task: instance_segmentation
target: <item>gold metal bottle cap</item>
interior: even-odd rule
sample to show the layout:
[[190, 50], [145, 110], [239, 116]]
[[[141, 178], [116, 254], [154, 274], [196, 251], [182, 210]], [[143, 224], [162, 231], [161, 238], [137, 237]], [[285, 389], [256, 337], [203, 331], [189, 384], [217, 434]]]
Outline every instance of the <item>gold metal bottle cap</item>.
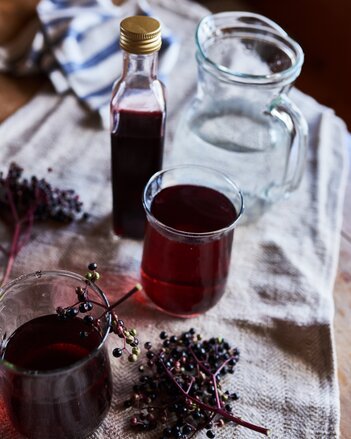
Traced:
[[120, 47], [127, 52], [137, 54], [148, 54], [159, 50], [161, 46], [161, 27], [159, 21], [149, 16], [132, 16], [124, 19], [120, 25]]

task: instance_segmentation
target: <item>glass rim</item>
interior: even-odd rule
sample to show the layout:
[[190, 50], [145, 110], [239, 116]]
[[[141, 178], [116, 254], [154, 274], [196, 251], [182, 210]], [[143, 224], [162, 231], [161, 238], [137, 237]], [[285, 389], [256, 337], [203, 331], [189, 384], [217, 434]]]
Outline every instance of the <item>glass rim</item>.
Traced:
[[[221, 171], [207, 166], [191, 164], [185, 164], [183, 165], [178, 165], [166, 168], [155, 173], [148, 181], [144, 189], [142, 198], [144, 209], [149, 220], [158, 227], [172, 234], [180, 237], [193, 238], [204, 238], [217, 236], [234, 229], [241, 218], [244, 211], [244, 202], [242, 193], [239, 187], [231, 178]], [[234, 221], [228, 226], [208, 232], [189, 232], [176, 229], [165, 224], [157, 219], [153, 214], [145, 201], [147, 192], [150, 186], [156, 179], [165, 174], [180, 169], [187, 169], [185, 168], [194, 169], [198, 169], [215, 174], [220, 177], [234, 189], [238, 195], [240, 202], [240, 209], [238, 213], [232, 200], [225, 194], [220, 193], [229, 199], [229, 200], [234, 207], [237, 215]]]
[[[107, 311], [106, 316], [107, 320], [106, 329], [99, 345], [91, 351], [83, 358], [66, 367], [48, 370], [49, 371], [38, 371], [19, 367], [12, 363], [0, 357], [0, 366], [4, 366], [12, 372], [21, 375], [25, 375], [39, 377], [45, 377], [53, 375], [63, 374], [81, 367], [97, 355], [104, 346], [108, 336], [111, 324], [111, 313]], [[43, 276], [62, 276], [81, 281], [85, 283], [101, 297], [107, 306], [110, 305], [105, 293], [95, 284], [81, 275], [67, 270], [40, 270], [30, 273], [21, 275], [4, 285], [0, 287], [0, 306], [3, 297], [5, 296], [9, 289], [21, 281], [33, 278], [40, 278]]]
[[[290, 83], [294, 81], [300, 73], [304, 60], [304, 54], [300, 45], [293, 39], [278, 25], [273, 21], [262, 15], [249, 12], [232, 11], [234, 12], [221, 12], [208, 15], [202, 18], [198, 24], [195, 33], [195, 39], [197, 50], [196, 58], [199, 63], [204, 62], [208, 70], [212, 68], [214, 70], [221, 73], [226, 80], [232, 82], [238, 82], [244, 85], [263, 85], [270, 86], [282, 83]], [[232, 70], [213, 61], [206, 54], [199, 39], [199, 34], [202, 27], [209, 22], [217, 19], [226, 18], [238, 18], [245, 17], [251, 19], [255, 18], [265, 25], [252, 24], [243, 22], [241, 23], [233, 24], [233, 27], [237, 26], [243, 29], [261, 31], [275, 39], [279, 38], [284, 42], [285, 46], [293, 50], [296, 57], [294, 63], [286, 69], [280, 72], [272, 73], [265, 75], [256, 75]]]

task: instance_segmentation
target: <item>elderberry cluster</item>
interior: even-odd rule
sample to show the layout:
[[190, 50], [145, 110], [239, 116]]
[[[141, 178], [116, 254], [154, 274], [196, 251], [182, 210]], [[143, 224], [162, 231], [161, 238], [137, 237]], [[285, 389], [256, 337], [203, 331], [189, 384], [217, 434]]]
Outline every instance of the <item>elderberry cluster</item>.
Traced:
[[[82, 210], [82, 203], [74, 190], [63, 190], [53, 187], [43, 178], [38, 178], [33, 175], [30, 179], [22, 178], [23, 169], [15, 163], [11, 163], [6, 176], [0, 171], [0, 205], [8, 207], [8, 213], [14, 214], [14, 209], [19, 218], [25, 217], [29, 214], [35, 220], [44, 220], [51, 219], [60, 222], [70, 222], [76, 218], [77, 214], [80, 214]], [[10, 218], [3, 218], [8, 220]]]
[[[2, 280], [0, 280], [0, 284], [8, 281], [16, 256], [20, 251], [30, 240], [33, 224], [47, 220], [52, 220], [62, 223], [69, 223], [74, 220], [79, 218], [82, 211], [82, 203], [74, 190], [62, 190], [53, 187], [43, 178], [39, 179], [34, 175], [30, 179], [22, 178], [23, 169], [15, 163], [11, 163], [6, 176], [0, 171], [0, 220], [9, 225], [13, 230], [12, 240], [8, 250], [0, 243], [0, 251], [7, 256], [7, 262]], [[81, 218], [86, 219], [89, 214], [83, 213]], [[49, 167], [48, 171], [52, 172]]]
[[162, 431], [160, 438], [192, 438], [199, 430], [206, 429], [207, 438], [215, 438], [214, 429], [234, 420], [232, 413], [232, 403], [238, 399], [238, 394], [223, 390], [222, 385], [222, 378], [227, 374], [232, 374], [239, 359], [239, 352], [237, 348], [232, 348], [223, 338], [212, 338], [205, 341], [193, 328], [179, 336], [174, 335], [168, 336], [164, 331], [160, 333], [162, 344], [160, 348], [153, 349], [151, 343], [145, 343], [146, 355], [146, 364], [139, 367], [140, 375], [139, 383], [134, 385], [132, 397], [123, 404], [127, 408], [132, 406], [138, 410], [130, 419], [131, 427], [140, 431], [157, 429]]
[[[64, 320], [78, 316], [79, 313], [84, 314], [92, 311], [94, 304], [89, 300], [88, 287], [88, 282], [84, 287], [80, 286], [76, 287], [75, 292], [77, 297], [77, 301], [74, 305], [67, 307], [58, 307], [56, 311], [61, 320]], [[88, 266], [88, 271], [85, 276], [87, 280], [93, 282], [100, 278], [100, 274], [96, 271], [97, 267], [97, 263], [90, 263]], [[84, 321], [88, 324], [100, 323], [96, 321], [92, 315], [84, 315]]]
[[[114, 304], [109, 307], [104, 306], [102, 303], [97, 303], [89, 298], [88, 283], [95, 282], [100, 279], [100, 275], [97, 271], [97, 264], [93, 262], [88, 265], [88, 271], [85, 276], [86, 280], [86, 284], [84, 287], [80, 286], [75, 289], [77, 300], [75, 304], [68, 307], [58, 307], [56, 311], [60, 319], [63, 320], [76, 317], [81, 314], [85, 314], [83, 318], [84, 322], [88, 325], [94, 325], [99, 330], [101, 324], [101, 320], [107, 313], [111, 313], [111, 321], [110, 332], [117, 334], [119, 338], [123, 339], [123, 346], [114, 348], [112, 355], [117, 358], [121, 357], [124, 352], [128, 352], [128, 361], [133, 362], [137, 361], [141, 351], [139, 347], [139, 339], [136, 337], [137, 333], [136, 328], [128, 329], [123, 320], [119, 319], [114, 310], [118, 305], [141, 289], [139, 284]], [[87, 314], [93, 310], [94, 304], [103, 308], [103, 312], [98, 318], [94, 318], [92, 314]], [[87, 337], [89, 332], [83, 331], [80, 334], [81, 337]]]
[[[124, 339], [124, 348], [115, 348], [112, 353], [114, 357], [118, 358], [122, 356], [124, 350], [129, 353], [128, 357], [128, 361], [132, 362], [136, 362], [141, 352], [139, 345], [139, 340], [136, 336], [137, 332], [135, 328], [127, 329], [123, 321], [117, 318], [117, 316], [113, 316], [111, 331], [118, 335], [120, 338]], [[128, 350], [127, 345], [130, 345], [131, 351]]]

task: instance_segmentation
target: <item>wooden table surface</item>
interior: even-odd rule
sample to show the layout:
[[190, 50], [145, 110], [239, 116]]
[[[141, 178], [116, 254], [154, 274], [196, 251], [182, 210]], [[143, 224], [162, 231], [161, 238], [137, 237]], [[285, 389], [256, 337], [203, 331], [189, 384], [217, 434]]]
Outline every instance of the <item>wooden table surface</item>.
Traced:
[[[351, 172], [348, 177], [348, 184], [344, 209], [344, 221], [341, 236], [340, 257], [334, 292], [335, 306], [335, 321], [334, 325], [338, 366], [338, 373], [340, 388], [341, 414], [341, 439], [349, 439], [351, 435], [351, 345], [351, 260], [351, 222], [347, 220], [351, 215]], [[46, 80], [44, 77], [36, 76], [18, 79], [0, 73], [0, 122], [4, 120], [31, 99], [31, 98]], [[11, 37], [14, 29], [18, 29], [13, 22], [11, 13], [15, 4], [23, 3], [27, 9], [35, 4], [37, 0], [2, 0], [0, 7], [0, 45]], [[7, 24], [11, 25], [12, 32], [8, 30]], [[22, 15], [17, 15], [18, 18], [23, 19]]]

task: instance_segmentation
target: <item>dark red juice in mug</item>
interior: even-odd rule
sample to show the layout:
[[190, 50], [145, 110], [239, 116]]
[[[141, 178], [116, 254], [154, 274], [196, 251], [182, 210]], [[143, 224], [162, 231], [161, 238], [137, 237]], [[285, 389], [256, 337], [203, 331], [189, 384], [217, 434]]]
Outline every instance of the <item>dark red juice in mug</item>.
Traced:
[[145, 111], [119, 110], [114, 113], [116, 130], [111, 135], [112, 173], [113, 208], [113, 226], [115, 234], [135, 238], [142, 238], [144, 234], [145, 222], [145, 215], [142, 203], [142, 195], [145, 185], [153, 174], [161, 169], [162, 163], [164, 140], [164, 113], [160, 111]]
[[[155, 304], [164, 310], [172, 314], [182, 316], [190, 316], [204, 312], [216, 304], [224, 292], [229, 269], [231, 249], [233, 238], [233, 228], [215, 236], [198, 238], [184, 237], [184, 235], [172, 236], [168, 232], [160, 231], [158, 227], [148, 222], [145, 235], [141, 274], [143, 286], [147, 294]], [[237, 213], [232, 203], [226, 196], [215, 190], [204, 186], [188, 185], [176, 185], [161, 190], [152, 201], [151, 212], [156, 219], [165, 225], [181, 232], [206, 233], [222, 229], [231, 225], [237, 217]]]
[[[100, 333], [93, 326], [89, 326], [81, 319], [77, 317], [61, 321], [56, 314], [36, 318], [19, 327], [10, 337], [3, 356], [4, 359], [20, 368], [38, 372], [38, 374], [24, 374], [8, 371], [4, 374], [4, 399], [11, 419], [16, 429], [28, 438], [60, 439], [65, 438], [83, 438], [94, 430], [103, 420], [110, 406], [112, 394], [112, 381], [108, 355], [104, 347], [89, 360], [82, 364], [76, 363], [84, 359], [98, 347], [102, 340]], [[56, 373], [57, 368], [64, 370]], [[68, 371], [64, 369], [73, 366]], [[86, 333], [83, 338], [82, 331]]]

